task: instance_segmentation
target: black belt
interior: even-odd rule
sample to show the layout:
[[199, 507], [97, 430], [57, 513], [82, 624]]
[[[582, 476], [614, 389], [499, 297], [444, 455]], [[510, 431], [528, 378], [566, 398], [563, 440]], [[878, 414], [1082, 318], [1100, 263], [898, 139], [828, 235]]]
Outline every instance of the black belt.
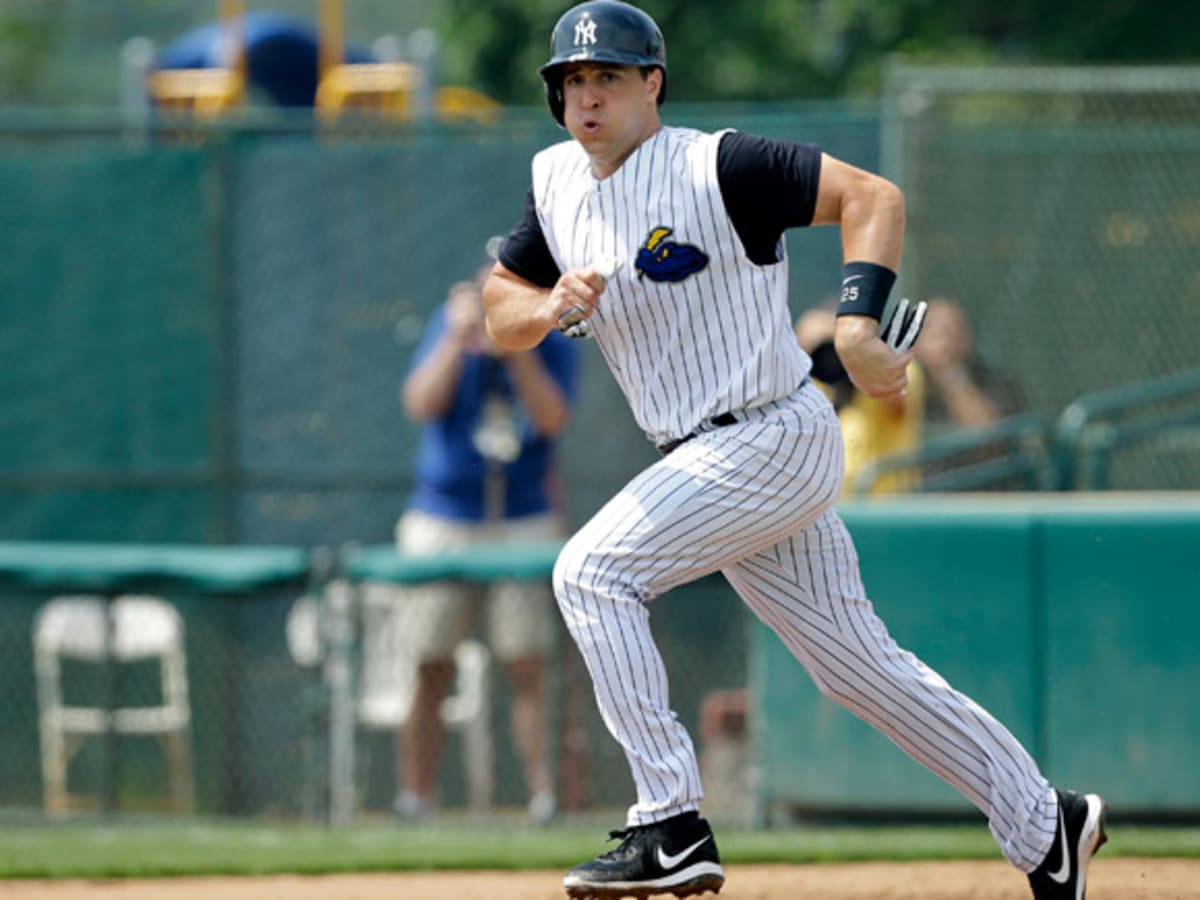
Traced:
[[[668, 455], [680, 446], [698, 435], [704, 429], [699, 429], [682, 437], [657, 445], [658, 451], [664, 456]], [[739, 420], [731, 413], [726, 412], [710, 418], [707, 422], [713, 426], [720, 427], [736, 424]]]

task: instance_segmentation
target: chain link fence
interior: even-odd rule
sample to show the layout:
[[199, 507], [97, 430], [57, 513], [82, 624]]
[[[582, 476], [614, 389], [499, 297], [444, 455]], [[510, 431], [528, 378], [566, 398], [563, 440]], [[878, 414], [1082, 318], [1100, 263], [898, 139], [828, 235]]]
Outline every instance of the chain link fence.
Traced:
[[[271, 118], [184, 131], [166, 122], [136, 132], [102, 116], [42, 117], [12, 112], [0, 120], [0, 222], [7, 237], [0, 282], [0, 540], [321, 547], [388, 544], [408, 494], [416, 431], [403, 417], [396, 394], [427, 316], [453, 282], [472, 274], [488, 236], [507, 231], [520, 213], [532, 153], [562, 136], [542, 110], [510, 111], [494, 127], [315, 126], [310, 118]], [[1051, 417], [1082, 393], [1199, 365], [1194, 335], [1200, 315], [1196, 220], [1200, 191], [1193, 159], [1200, 139], [1200, 93], [1181, 72], [1175, 93], [1071, 88], [1076, 100], [1022, 88], [950, 87], [922, 70], [897, 70], [885, 108], [812, 105], [725, 110], [671, 105], [667, 121], [800, 138], [864, 168], [886, 170], [906, 188], [911, 215], [903, 287], [910, 296], [954, 295], [969, 307], [985, 357], [1018, 379], [1034, 410]], [[306, 583], [214, 593], [176, 587], [163, 594], [183, 614], [194, 715], [191, 734], [194, 810], [220, 815], [321, 815], [327, 808], [328, 673], [322, 662], [299, 662], [287, 639], [289, 619]], [[745, 686], [748, 619], [732, 592], [716, 577], [682, 590], [653, 608], [680, 718], [699, 739], [705, 698]], [[579, 525], [654, 454], [633, 423], [597, 353], [585, 349], [576, 423], [562, 445], [570, 521]], [[43, 797], [33, 634], [39, 612], [64, 586], [4, 587], [0, 808], [42, 808]], [[153, 806], [166, 773], [150, 744], [132, 756], [82, 748], [73, 777], [123, 811]], [[589, 749], [578, 804], [622, 803], [632, 794], [624, 761], [595, 714], [586, 685], [579, 699], [561, 674], [557, 694], [582, 708], [579, 740]], [[794, 315], [837, 290], [841, 256], [836, 228], [789, 233]], [[360, 810], [387, 816], [395, 786], [394, 734], [362, 734], [354, 759]], [[498, 806], [520, 805], [525, 789], [507, 730], [508, 693], [501, 676], [493, 681]], [[1194, 444], [1179, 438], [1178, 467], [1167, 468], [1159, 451], [1141, 467], [1116, 467], [1110, 486], [1196, 487]], [[444, 755], [441, 792], [452, 809], [466, 803], [466, 776], [453, 742]], [[129, 673], [116, 690], [135, 690], [146, 674]], [[72, 690], [93, 682], [76, 670]]]
[[[1200, 347], [1193, 337], [1200, 326], [1200, 170], [1194, 162], [1200, 152], [1200, 70], [1193, 68], [947, 68], [895, 65], [889, 72], [885, 105], [885, 169], [907, 190], [909, 222], [902, 286], [911, 296], [955, 298], [970, 312], [982, 357], [1017, 382], [1030, 410], [1052, 420], [1079, 396], [1200, 366]], [[1200, 436], [1193, 423], [1121, 454], [1111, 487], [1134, 489], [1200, 488]]]
[[[141, 132], [98, 116], [44, 117], [11, 113], [0, 131], [0, 184], [9, 199], [1, 213], [9, 239], [0, 285], [6, 301], [0, 344], [12, 365], [0, 369], [0, 539], [124, 543], [136, 545], [276, 545], [309, 548], [388, 544], [410, 489], [416, 430], [402, 415], [397, 392], [428, 315], [452, 283], [473, 274], [488, 236], [508, 231], [520, 213], [533, 151], [562, 136], [541, 110], [512, 114], [497, 128], [398, 129], [364, 123], [316, 129], [308, 118], [191, 129], [166, 121]], [[190, 733], [195, 811], [215, 815], [323, 815], [329, 812], [330, 713], [326, 663], [294, 652], [286, 637], [303, 585], [262, 591], [158, 591], [182, 614], [193, 714]], [[679, 716], [696, 734], [705, 695], [745, 684], [747, 615], [721, 580], [713, 577], [657, 608]], [[563, 446], [569, 519], [578, 525], [655, 454], [637, 429], [596, 353], [584, 351], [577, 422]], [[13, 723], [0, 755], [11, 762], [0, 781], [0, 807], [40, 807], [43, 797], [33, 650], [38, 613], [67, 587], [4, 589], [6, 663], [0, 680]], [[560, 634], [555, 691], [556, 768], [574, 767], [561, 801], [580, 809], [632, 795], [625, 761], [597, 717], [581, 670], [568, 680], [574, 651]], [[123, 736], [113, 744], [90, 738], [73, 759], [69, 779], [84, 808], [170, 809], [169, 774], [152, 738]], [[749, 130], [803, 137], [863, 166], [878, 166], [878, 120], [874, 110], [802, 107], [747, 112], [728, 120]], [[352, 761], [356, 807], [362, 815], [389, 814], [398, 760], [394, 729], [357, 729]], [[495, 730], [495, 805], [520, 808], [527, 792], [508, 728], [510, 698], [502, 671], [493, 665], [491, 720]], [[833, 230], [792, 239], [796, 296], [824, 294], [836, 287], [840, 246]], [[469, 802], [459, 735], [449, 735], [439, 790], [451, 810]], [[120, 670], [119, 685], [88, 699], [111, 704], [152, 685], [151, 673]], [[728, 123], [718, 111], [677, 107], [675, 117], [707, 128]], [[64, 685], [75, 692], [107, 670], [73, 666]], [[561, 757], [567, 740], [587, 750], [586, 759]], [[363, 610], [355, 608], [349, 623], [361, 635]]]

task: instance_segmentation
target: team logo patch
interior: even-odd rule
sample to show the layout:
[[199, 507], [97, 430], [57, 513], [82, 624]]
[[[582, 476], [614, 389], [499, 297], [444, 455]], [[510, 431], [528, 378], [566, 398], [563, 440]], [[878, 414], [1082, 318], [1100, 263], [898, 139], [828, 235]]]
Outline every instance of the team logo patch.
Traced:
[[638, 252], [635, 263], [640, 279], [643, 275], [656, 282], [679, 282], [691, 275], [704, 269], [710, 259], [699, 247], [665, 239], [674, 232], [672, 228], [659, 226], [653, 229]]

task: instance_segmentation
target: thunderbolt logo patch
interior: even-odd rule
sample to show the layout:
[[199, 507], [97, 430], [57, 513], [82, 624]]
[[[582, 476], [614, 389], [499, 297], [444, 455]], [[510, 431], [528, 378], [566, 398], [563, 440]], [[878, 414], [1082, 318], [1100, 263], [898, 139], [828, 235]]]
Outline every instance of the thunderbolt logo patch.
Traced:
[[664, 240], [673, 233], [673, 229], [661, 226], [653, 229], [638, 252], [635, 263], [639, 278], [644, 276], [655, 282], [679, 282], [702, 270], [708, 265], [709, 257], [697, 246]]

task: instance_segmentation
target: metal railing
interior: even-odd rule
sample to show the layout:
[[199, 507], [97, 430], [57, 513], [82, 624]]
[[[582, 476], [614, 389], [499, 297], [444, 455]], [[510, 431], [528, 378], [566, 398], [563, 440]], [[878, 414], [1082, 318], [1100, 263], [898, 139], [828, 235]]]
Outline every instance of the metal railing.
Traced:
[[1113, 458], [1117, 451], [1135, 447], [1170, 434], [1188, 439], [1200, 456], [1200, 367], [1085, 395], [1068, 405], [1058, 419], [1055, 437], [1058, 488], [1062, 490], [1104, 490], [1110, 487]]
[[921, 492], [945, 492], [979, 490], [1000, 487], [1033, 491], [1050, 489], [1054, 485], [1053, 458], [1049, 445], [1047, 427], [1041, 416], [1024, 412], [983, 428], [962, 429], [928, 440], [916, 449], [883, 457], [863, 469], [851, 486], [854, 496], [866, 495], [883, 476], [898, 470], [912, 470], [921, 474], [915, 490]]
[[1186, 457], [1200, 462], [1200, 367], [1084, 395], [1071, 402], [1050, 426], [1037, 413], [1018, 414], [986, 428], [958, 430], [932, 439], [913, 450], [883, 457], [859, 473], [850, 490], [854, 496], [865, 496], [887, 473], [910, 469], [921, 475], [916, 491], [925, 493], [999, 489], [1038, 491], [1113, 490], [1113, 470], [1120, 453], [1150, 448], [1157, 442], [1168, 441]]

